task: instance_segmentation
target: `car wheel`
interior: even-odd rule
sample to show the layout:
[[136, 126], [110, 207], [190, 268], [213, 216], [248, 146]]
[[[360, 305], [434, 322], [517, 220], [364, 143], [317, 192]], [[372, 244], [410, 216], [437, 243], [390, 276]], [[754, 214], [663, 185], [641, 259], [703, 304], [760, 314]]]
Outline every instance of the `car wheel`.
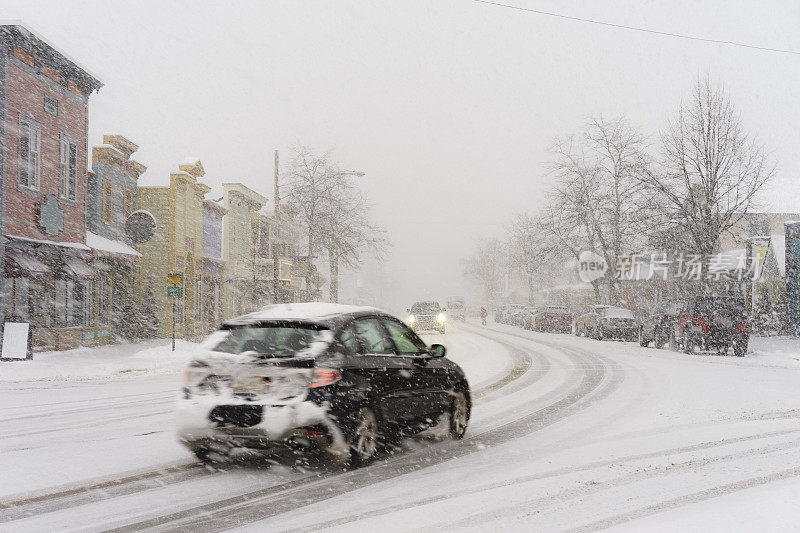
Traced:
[[361, 407], [356, 416], [355, 426], [349, 441], [350, 455], [348, 466], [352, 468], [363, 466], [370, 463], [374, 459], [381, 441], [381, 433], [378, 417], [372, 409], [367, 407]]
[[222, 463], [227, 462], [230, 458], [231, 447], [227, 444], [216, 442], [211, 442], [193, 450], [194, 453], [198, 460], [208, 465], [216, 463]]
[[450, 437], [457, 440], [462, 439], [466, 431], [469, 419], [469, 406], [464, 392], [458, 391], [452, 399], [450, 409]]
[[661, 349], [665, 345], [664, 341], [663, 336], [660, 331], [657, 327], [654, 331], [654, 347], [657, 349]]
[[646, 347], [649, 345], [649, 341], [647, 341], [644, 335], [644, 332], [643, 327], [639, 327], [638, 340], [641, 347]]
[[733, 351], [735, 356], [740, 357], [744, 357], [746, 353], [747, 349], [747, 342], [733, 341]]

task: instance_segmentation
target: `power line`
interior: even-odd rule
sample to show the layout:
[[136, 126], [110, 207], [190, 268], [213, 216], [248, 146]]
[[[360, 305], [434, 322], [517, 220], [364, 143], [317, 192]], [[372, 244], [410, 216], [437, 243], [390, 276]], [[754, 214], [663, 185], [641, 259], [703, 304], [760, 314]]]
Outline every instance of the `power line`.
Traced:
[[773, 48], [731, 41], [700, 37], [675, 33], [630, 26], [561, 14], [495, 2], [487, 0], [473, 0], [474, 2], [548, 16], [609, 27], [684, 39], [717, 44], [721, 44], [741, 47], [764, 51], [782, 53], [787, 54], [800, 55], [800, 51]]

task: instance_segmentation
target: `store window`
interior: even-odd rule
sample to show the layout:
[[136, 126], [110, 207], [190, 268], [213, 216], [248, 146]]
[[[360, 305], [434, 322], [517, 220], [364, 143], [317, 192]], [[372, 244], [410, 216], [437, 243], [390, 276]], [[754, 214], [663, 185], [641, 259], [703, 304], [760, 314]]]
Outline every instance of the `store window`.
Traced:
[[97, 282], [98, 290], [98, 316], [97, 323], [104, 326], [108, 325], [111, 300], [111, 286], [109, 280], [101, 277]]

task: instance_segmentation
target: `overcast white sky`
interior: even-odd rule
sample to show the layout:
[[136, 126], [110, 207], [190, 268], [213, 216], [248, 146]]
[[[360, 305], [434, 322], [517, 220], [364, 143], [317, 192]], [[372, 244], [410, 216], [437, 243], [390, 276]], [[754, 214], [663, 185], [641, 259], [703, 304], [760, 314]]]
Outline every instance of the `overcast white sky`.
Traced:
[[[553, 137], [576, 132], [587, 114], [624, 115], [653, 139], [698, 75], [706, 73], [728, 87], [747, 128], [765, 143], [778, 163], [779, 177], [763, 199], [769, 209], [800, 212], [800, 105], [800, 55], [773, 53], [641, 33], [554, 18], [462, 0], [427, 2], [309, 1], [240, 2], [226, 1], [2, 0], [0, 19], [22, 19], [101, 78], [106, 85], [90, 99], [90, 145], [101, 143], [102, 132], [120, 132], [141, 146], [135, 157], [149, 167], [141, 184], [163, 184], [184, 155], [199, 156], [207, 171], [206, 182], [218, 192], [223, 181], [240, 181], [271, 198], [272, 149], [279, 149], [285, 160], [297, 141], [322, 151], [330, 149], [345, 168], [363, 170], [377, 221], [386, 226], [395, 247], [386, 269], [404, 299], [426, 294], [439, 297], [461, 291], [459, 259], [469, 254], [476, 235], [500, 235], [512, 212], [535, 209], [547, 181], [543, 164]], [[633, 26], [800, 51], [800, 3], [793, 1], [751, 2], [553, 1], [506, 0], [510, 4]]]

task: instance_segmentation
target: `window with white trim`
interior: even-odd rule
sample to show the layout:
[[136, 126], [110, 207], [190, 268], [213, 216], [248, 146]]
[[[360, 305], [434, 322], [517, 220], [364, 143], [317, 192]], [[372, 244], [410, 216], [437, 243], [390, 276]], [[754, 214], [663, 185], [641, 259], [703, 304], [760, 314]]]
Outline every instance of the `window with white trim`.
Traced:
[[37, 190], [39, 189], [41, 170], [41, 125], [32, 119], [21, 115], [19, 125], [19, 184], [24, 187]]
[[69, 138], [62, 136], [60, 144], [60, 168], [59, 166], [60, 179], [59, 194], [60, 198], [72, 201], [76, 200], [77, 176], [77, 143]]

